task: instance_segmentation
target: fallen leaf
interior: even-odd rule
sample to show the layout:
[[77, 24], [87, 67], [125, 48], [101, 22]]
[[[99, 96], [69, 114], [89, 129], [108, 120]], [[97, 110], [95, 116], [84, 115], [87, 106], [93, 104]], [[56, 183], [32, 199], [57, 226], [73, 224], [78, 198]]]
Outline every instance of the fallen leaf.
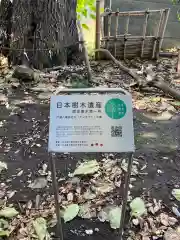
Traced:
[[47, 179], [45, 178], [38, 178], [36, 179], [35, 180], [35, 181], [27, 186], [30, 188], [35, 189], [41, 189], [46, 187], [47, 185]]
[[177, 219], [173, 217], [169, 217], [168, 220], [168, 222], [170, 226], [174, 226], [178, 221]]
[[180, 213], [178, 209], [176, 207], [172, 207], [172, 212], [178, 217], [180, 217]]
[[77, 204], [71, 204], [65, 208], [63, 212], [63, 216], [62, 216], [65, 222], [65, 223], [72, 220], [78, 215], [79, 209], [79, 205]]
[[0, 237], [8, 237], [10, 233], [10, 231], [8, 231], [9, 224], [6, 220], [2, 219], [0, 219]]
[[7, 196], [9, 199], [13, 197], [17, 191], [15, 190], [13, 191], [9, 191], [7, 192]]
[[93, 209], [92, 208], [90, 203], [88, 202], [85, 203], [80, 205], [79, 207], [79, 211], [78, 216], [85, 219], [90, 219], [94, 217], [96, 217], [96, 211]]
[[88, 190], [83, 194], [83, 198], [87, 200], [91, 200], [96, 198], [96, 195], [93, 193], [92, 192], [90, 189], [86, 189]]
[[169, 229], [165, 232], [164, 236], [164, 240], [180, 240], [180, 234], [174, 230], [173, 229]]
[[85, 233], [88, 235], [92, 235], [93, 234], [93, 230], [91, 229], [87, 229], [89, 230], [85, 230]]
[[137, 217], [141, 217], [143, 215], [147, 214], [147, 211], [145, 207], [145, 203], [144, 202], [141, 198], [137, 197], [138, 198], [133, 199], [131, 203], [130, 204], [131, 211], [131, 215]]
[[23, 174], [23, 170], [20, 170], [17, 174], [17, 176], [21, 176]]
[[67, 198], [68, 202], [72, 202], [74, 197], [72, 192], [70, 192], [67, 194]]
[[39, 240], [43, 240], [47, 239], [46, 240], [48, 239], [48, 234], [49, 236], [47, 229], [47, 224], [45, 219], [41, 217], [38, 218], [32, 222], [36, 233]]
[[12, 218], [18, 215], [19, 214], [17, 210], [16, 212], [16, 209], [12, 207], [6, 207], [1, 210], [0, 211], [0, 216], [3, 217], [11, 219]]
[[172, 194], [176, 199], [176, 200], [180, 201], [180, 189], [174, 189], [172, 190]]
[[132, 223], [136, 226], [140, 225], [139, 224], [139, 220], [137, 219], [132, 219]]
[[160, 214], [160, 219], [161, 223], [165, 226], [169, 226], [169, 223], [168, 218], [169, 218], [167, 214], [163, 213]]
[[77, 170], [75, 170], [73, 175], [75, 176], [76, 175], [87, 175], [92, 174], [98, 171], [99, 169], [99, 165], [97, 161], [96, 160], [92, 160], [90, 161], [79, 164], [81, 165], [75, 169]]
[[5, 162], [1, 162], [0, 160], [0, 174], [3, 170], [7, 170], [7, 164]]
[[104, 182], [104, 180], [101, 181], [100, 179], [96, 184], [96, 186], [91, 186], [91, 189], [98, 194], [102, 195], [109, 192], [113, 191], [115, 188], [114, 184], [111, 182]]
[[152, 102], [155, 102], [156, 103], [161, 101], [161, 97], [154, 97], [150, 98], [151, 103]]
[[116, 207], [112, 208], [109, 212], [108, 217], [110, 224], [111, 228], [114, 229], [118, 229], [120, 226], [121, 210], [121, 207]]
[[102, 222], [109, 221], [108, 215], [109, 215], [110, 208], [106, 207], [102, 209], [101, 210], [98, 214], [98, 219]]

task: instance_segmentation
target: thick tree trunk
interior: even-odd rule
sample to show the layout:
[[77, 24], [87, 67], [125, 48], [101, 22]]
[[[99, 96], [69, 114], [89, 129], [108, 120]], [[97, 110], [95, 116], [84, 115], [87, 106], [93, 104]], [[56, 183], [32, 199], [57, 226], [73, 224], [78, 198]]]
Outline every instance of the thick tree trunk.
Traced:
[[9, 50], [11, 41], [11, 37], [12, 19], [12, 2], [9, 0], [1, 0], [0, 5], [0, 39], [1, 53], [4, 55], [9, 57], [10, 50], [9, 52]]
[[12, 56], [13, 64], [28, 64], [33, 67], [41, 69], [58, 65], [66, 64], [68, 59], [68, 46], [77, 46], [78, 38], [78, 34], [76, 24], [76, 0], [63, 0], [59, 1], [55, 0], [13, 0], [13, 18], [16, 21], [13, 21], [12, 28], [13, 37], [11, 46], [14, 50]]

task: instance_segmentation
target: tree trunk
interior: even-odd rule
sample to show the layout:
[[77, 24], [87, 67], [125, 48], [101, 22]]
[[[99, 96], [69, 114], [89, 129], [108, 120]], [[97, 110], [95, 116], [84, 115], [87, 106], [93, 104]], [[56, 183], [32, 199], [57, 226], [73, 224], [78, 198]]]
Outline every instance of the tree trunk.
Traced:
[[9, 52], [11, 38], [12, 18], [12, 4], [10, 0], [1, 0], [0, 5], [0, 46], [2, 47], [1, 52], [4, 55], [9, 57], [9, 56], [10, 50]]
[[[79, 39], [76, 21], [76, 12], [77, 0], [66, 0], [66, 24], [67, 22], [66, 29], [66, 35], [65, 44], [67, 47], [67, 62], [68, 64], [77, 63], [81, 62], [82, 58], [82, 54], [79, 49]], [[71, 40], [74, 39], [74, 41]]]
[[39, 69], [46, 68], [54, 66], [66, 64], [68, 59], [68, 46], [76, 46], [77, 51], [78, 34], [76, 24], [76, 0], [63, 0], [59, 1], [55, 0], [13, 0], [13, 20], [12, 29], [13, 37], [11, 47], [14, 49], [12, 54], [12, 58], [13, 64], [23, 64], [32, 66]]

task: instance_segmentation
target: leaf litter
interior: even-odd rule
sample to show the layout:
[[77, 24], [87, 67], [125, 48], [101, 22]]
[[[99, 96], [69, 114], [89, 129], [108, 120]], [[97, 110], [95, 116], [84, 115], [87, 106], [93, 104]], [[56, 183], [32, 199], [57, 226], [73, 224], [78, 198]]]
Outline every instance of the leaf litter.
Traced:
[[[98, 219], [102, 222], [109, 222], [110, 227], [113, 229], [118, 229], [120, 225], [121, 210], [121, 206], [117, 205], [119, 186], [125, 173], [127, 170], [127, 162], [123, 159], [114, 159], [106, 157], [98, 162], [95, 160], [86, 160], [82, 163], [78, 165], [71, 177], [65, 180], [63, 184], [59, 189], [61, 211], [61, 215], [65, 223], [71, 221], [78, 216], [79, 217], [85, 219]], [[57, 221], [55, 214], [54, 200], [51, 196], [43, 206], [40, 204], [42, 210], [40, 213], [34, 209], [33, 211], [33, 203], [31, 202], [21, 207], [25, 210], [25, 215], [18, 211], [13, 207], [8, 207], [4, 206], [0, 211], [0, 215], [7, 224], [1, 224], [0, 233], [4, 234], [4, 236], [10, 236], [19, 229], [19, 235], [25, 239], [30, 233], [34, 238], [43, 239], [50, 239], [50, 236], [47, 230], [49, 226], [55, 226]], [[140, 227], [139, 231], [128, 232], [130, 236], [136, 235], [137, 239], [145, 239], [151, 236], [162, 237], [169, 227], [175, 227], [178, 222], [175, 216], [170, 216], [164, 213], [162, 201], [154, 199], [145, 199], [138, 197], [131, 200], [129, 204], [131, 211], [131, 220], [132, 224], [135, 228]], [[46, 164], [44, 164], [39, 171], [40, 177], [31, 182], [29, 186], [33, 189], [40, 189], [47, 186], [47, 182], [46, 178], [48, 173]], [[134, 182], [138, 176], [142, 174], [145, 169], [144, 164], [142, 167], [136, 159], [135, 159], [131, 176], [131, 182]]]
[[[110, 222], [108, 214], [112, 206], [114, 211], [111, 212], [112, 222], [119, 223], [114, 219], [119, 219], [120, 210], [118, 211], [120, 207], [116, 205], [116, 201], [119, 196], [116, 196], [116, 192], [115, 190], [121, 186], [123, 175], [127, 170], [127, 164], [125, 160], [117, 162], [116, 160], [105, 159], [101, 162], [97, 163], [96, 159], [92, 162], [80, 164], [74, 172], [74, 177], [70, 177], [63, 185], [59, 193], [63, 195], [60, 200], [62, 205], [66, 210], [72, 204], [77, 204], [79, 208], [78, 216], [85, 218], [98, 218], [102, 220], [104, 215], [104, 219]], [[159, 235], [154, 234], [155, 229], [161, 227], [173, 226], [175, 221], [172, 216], [160, 215], [160, 211], [162, 211], [163, 205], [154, 199], [148, 199], [148, 203], [145, 199], [141, 199], [144, 203], [147, 212], [148, 213], [137, 218], [137, 214], [131, 219], [135, 226], [141, 226], [141, 231], [137, 234], [143, 239], [150, 239], [153, 233], [155, 237]], [[145, 109], [159, 113], [167, 111], [167, 105], [169, 104], [173, 105], [173, 102], [161, 96], [156, 95], [149, 97], [138, 93], [134, 102], [135, 107], [139, 109]], [[28, 204], [28, 209], [22, 205], [22, 208], [26, 210], [26, 214], [30, 214], [29, 217], [21, 215], [20, 220], [12, 219], [13, 225], [18, 222], [21, 223], [20, 229], [21, 239], [25, 239], [28, 232], [32, 232], [32, 237], [37, 238], [37, 232], [32, 229], [32, 221], [28, 222], [28, 218], [32, 218], [34, 222], [40, 216], [34, 211], [31, 212], [32, 208], [32, 202]], [[47, 171], [47, 165], [45, 164], [38, 172], [43, 178], [38, 178], [28, 185], [33, 189], [39, 189], [47, 187], [49, 174]], [[54, 216], [54, 204], [51, 197], [50, 207], [52, 206], [51, 210], [41, 207], [45, 211], [40, 214], [44, 220], [50, 217], [55, 223]], [[137, 176], [141, 175], [141, 173], [146, 167], [145, 165], [141, 167], [134, 163], [131, 176], [131, 183], [135, 181]], [[21, 144], [26, 143], [29, 147], [37, 146], [39, 148], [40, 144], [34, 144], [33, 141], [34, 136], [24, 138]], [[139, 205], [138, 213], [142, 211], [142, 201]], [[17, 176], [21, 176], [24, 172], [20, 170]], [[77, 216], [73, 216], [73, 211], [68, 215], [70, 215], [72, 219]], [[7, 107], [8, 107], [8, 98], [4, 99]], [[42, 226], [45, 222], [45, 221], [41, 219]], [[178, 105], [174, 101], [174, 106]], [[36, 137], [40, 139], [40, 134]], [[161, 68], [165, 65], [161, 64]], [[107, 81], [109, 81], [109, 77], [107, 77]], [[5, 225], [7, 230], [7, 224], [3, 224]], [[14, 194], [13, 191], [10, 196]], [[169, 75], [166, 70], [166, 74]], [[43, 230], [46, 227], [42, 227]], [[2, 169], [6, 170], [7, 168]]]

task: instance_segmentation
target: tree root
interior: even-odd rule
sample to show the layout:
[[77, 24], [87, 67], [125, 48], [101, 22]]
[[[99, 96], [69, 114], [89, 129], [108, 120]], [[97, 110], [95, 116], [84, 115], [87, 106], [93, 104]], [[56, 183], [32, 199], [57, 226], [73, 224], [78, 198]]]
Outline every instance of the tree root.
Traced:
[[161, 90], [167, 95], [169, 95], [175, 99], [179, 101], [180, 101], [180, 92], [172, 88], [166, 83], [165, 83], [163, 79], [155, 74], [155, 76], [153, 76], [151, 80], [147, 80], [141, 77], [133, 70], [125, 66], [119, 61], [114, 57], [112, 55], [107, 49], [96, 49], [95, 52], [102, 52], [106, 54], [108, 58], [112, 60], [115, 64], [119, 66], [120, 69], [130, 75], [135, 81], [135, 83], [131, 84], [130, 88], [131, 87], [133, 87], [137, 86], [141, 89], [142, 89], [149, 86], [150, 87], [154, 87]]

